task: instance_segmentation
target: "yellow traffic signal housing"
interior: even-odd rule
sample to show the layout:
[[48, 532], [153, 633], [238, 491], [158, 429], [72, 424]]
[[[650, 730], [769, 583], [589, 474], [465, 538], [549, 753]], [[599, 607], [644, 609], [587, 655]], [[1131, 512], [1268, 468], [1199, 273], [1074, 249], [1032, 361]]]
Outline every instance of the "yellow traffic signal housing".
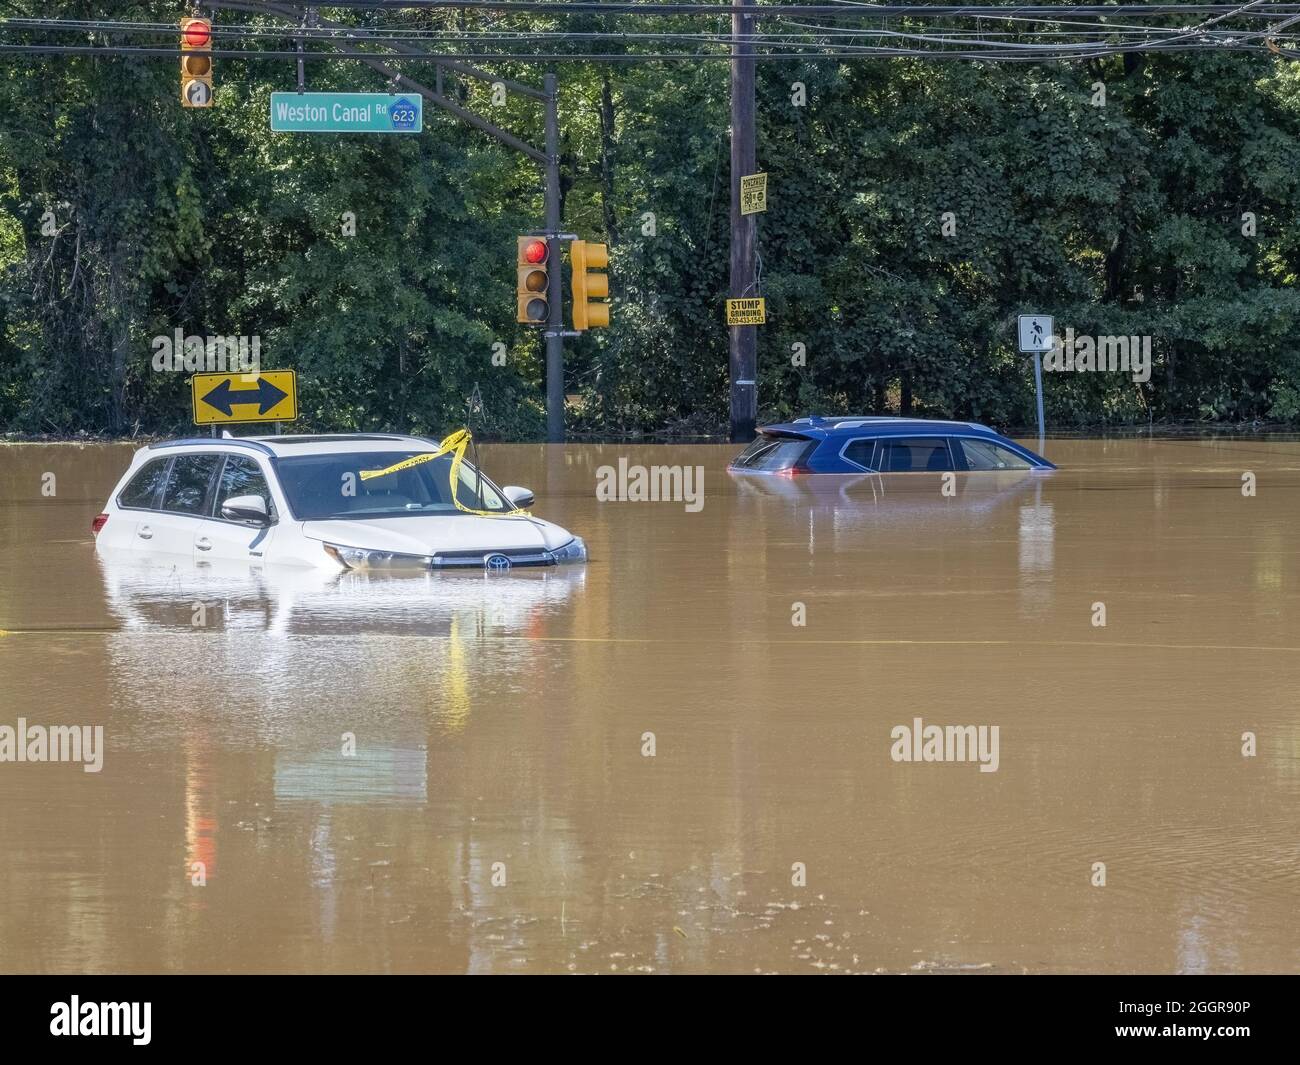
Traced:
[[181, 61], [180, 82], [181, 100], [185, 108], [209, 108], [213, 103], [212, 29], [210, 20], [199, 18], [185, 18], [180, 20], [180, 39]]
[[534, 325], [545, 325], [549, 319], [549, 245], [545, 238], [522, 236], [517, 239], [517, 322]]
[[575, 240], [571, 246], [571, 256], [573, 304], [573, 328], [578, 331], [584, 331], [590, 328], [608, 327], [610, 321], [609, 304], [604, 302], [591, 302], [593, 297], [603, 298], [609, 296], [607, 273], [592, 271], [604, 269], [608, 264], [608, 245]]

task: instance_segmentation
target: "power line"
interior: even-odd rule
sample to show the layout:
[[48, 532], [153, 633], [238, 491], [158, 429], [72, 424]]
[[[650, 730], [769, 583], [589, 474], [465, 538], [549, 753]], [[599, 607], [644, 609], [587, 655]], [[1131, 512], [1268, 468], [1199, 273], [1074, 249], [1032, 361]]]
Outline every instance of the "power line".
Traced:
[[[447, 31], [379, 32], [359, 27], [337, 28], [330, 31], [300, 32], [291, 27], [269, 29], [228, 26], [219, 31], [214, 27], [213, 39], [274, 40], [299, 39], [334, 43], [342, 39], [358, 39], [359, 35], [374, 43], [394, 43], [400, 41], [445, 42], [477, 41], [498, 42], [600, 42], [604, 41], [699, 42], [730, 44], [731, 33], [647, 33], [620, 31], [520, 31], [488, 30]], [[941, 33], [912, 33], [884, 29], [824, 31], [816, 27], [798, 27], [796, 32], [746, 34], [744, 39], [758, 45], [769, 43], [817, 43], [797, 38], [817, 38], [840, 40], [889, 37], [944, 43], [967, 43], [971, 40], [1000, 40], [1023, 37], [1075, 37], [1081, 35], [1067, 31], [1020, 32], [976, 30], [952, 30]], [[1276, 36], [1272, 31], [1199, 31], [1194, 35], [1176, 28], [1144, 27], [1135, 34], [1138, 40], [1196, 39], [1208, 43], [1230, 43], [1237, 40]], [[89, 23], [72, 26], [57, 24], [11, 27], [27, 33], [39, 29], [59, 31], [123, 34], [143, 30], [143, 36], [175, 36], [177, 27], [138, 26], [121, 23]], [[1111, 40], [1124, 40], [1126, 33], [1109, 33]], [[12, 28], [0, 22], [0, 33]]]
[[[367, 12], [391, 12], [452, 9], [511, 14], [544, 14], [558, 17], [630, 15], [640, 17], [695, 17], [719, 18], [743, 11], [752, 21], [790, 18], [871, 21], [903, 18], [933, 20], [946, 19], [1005, 20], [1031, 23], [1072, 21], [1081, 18], [1112, 19], [1120, 15], [1131, 18], [1185, 18], [1192, 15], [1214, 15], [1199, 27], [1178, 27], [1185, 33], [1231, 18], [1266, 19], [1300, 15], [1300, 4], [1254, 2], [1245, 4], [1106, 5], [1102, 6], [1060, 5], [889, 6], [861, 4], [822, 5], [808, 4], [767, 5], [741, 8], [720, 4], [644, 3], [535, 2], [528, 0], [414, 0], [396, 3], [370, 0], [343, 0], [327, 5]], [[170, 22], [131, 22], [108, 20], [11, 17], [0, 20], [0, 25], [79, 28], [122, 27], [174, 32], [177, 26]], [[240, 6], [252, 14], [283, 15], [283, 8], [252, 2]], [[262, 32], [258, 28], [214, 26], [214, 32]], [[329, 31], [300, 27], [303, 36], [329, 36]], [[425, 31], [409, 29], [400, 32], [417, 35]], [[1115, 28], [1114, 23], [1101, 23], [1107, 28]]]
[[[331, 0], [324, 6], [370, 11], [432, 10], [443, 9], [505, 13], [572, 15], [708, 16], [729, 18], [738, 13], [757, 20], [789, 16], [839, 19], [913, 16], [918, 17], [997, 17], [998, 11], [1009, 11], [1025, 17], [1049, 19], [1056, 14], [1099, 17], [1173, 17], [1230, 15], [1242, 12], [1243, 4], [1013, 5], [967, 5], [961, 6], [842, 4], [780, 4], [741, 6], [722, 3], [596, 2], [589, 0], [392, 0]], [[1300, 4], [1268, 3], [1245, 13], [1244, 17], [1270, 17], [1300, 13]]]
[[[442, 42], [465, 39], [484, 40], [528, 41], [571, 40], [697, 41], [730, 42], [731, 32], [603, 31], [468, 29], [451, 32], [444, 30], [396, 30], [363, 28], [366, 38], [375, 42], [408, 41]], [[23, 32], [43, 31], [71, 33], [138, 33], [145, 36], [175, 37], [176, 25], [103, 20], [10, 19], [0, 21], [0, 32], [11, 29]], [[331, 42], [352, 35], [352, 28], [265, 27], [227, 24], [212, 26], [213, 39], [299, 39]], [[758, 42], [810, 35], [826, 36], [841, 39], [901, 35], [899, 30], [827, 28], [803, 23], [789, 23], [793, 30], [745, 35]], [[1188, 30], [1178, 27], [1107, 27], [1108, 34], [1159, 37], [1187, 36]], [[967, 35], [981, 39], [1025, 36], [1024, 30], [950, 29], [943, 33], [944, 40]], [[1197, 36], [1226, 39], [1245, 33], [1259, 36], [1269, 31], [1215, 31], [1198, 31]], [[1034, 30], [1034, 37], [1062, 37], [1079, 36], [1074, 30]]]
[[[1152, 53], [1219, 53], [1226, 51], [1271, 55], [1267, 46], [1243, 43], [1219, 48], [1185, 43], [1163, 47], [1146, 44], [1089, 46], [1088, 51], [1059, 51], [1047, 48], [1031, 52], [988, 52], [910, 48], [865, 47], [850, 49], [813, 49], [755, 52], [756, 60], [799, 59], [810, 61], [854, 58], [901, 57], [995, 61], [1041, 62], [1049, 59], [1072, 60], [1141, 52]], [[436, 62], [459, 60], [530, 62], [616, 62], [730, 60], [728, 53], [635, 53], [557, 52], [534, 53], [473, 51], [404, 53], [364, 52], [340, 50], [329, 52], [301, 52], [305, 61], [338, 61], [356, 59], [406, 60]], [[177, 58], [177, 49], [126, 46], [20, 45], [0, 44], [0, 54], [27, 55], [77, 55], [97, 57]], [[238, 60], [297, 60], [301, 55], [295, 50], [213, 50], [207, 53], [216, 58]], [[1300, 35], [1280, 38], [1287, 41], [1300, 41]]]
[[[1254, 1], [1246, 4], [1120, 5], [1101, 7], [885, 7], [865, 4], [745, 6], [747, 15], [798, 11], [805, 17], [829, 14], [923, 22], [975, 20], [976, 27], [912, 30], [813, 24], [780, 18], [776, 28], [743, 35], [760, 59], [824, 60], [882, 57], [947, 58], [1015, 62], [1080, 59], [1139, 52], [1241, 52], [1287, 56], [1277, 45], [1297, 39], [1280, 31], [1300, 20], [1300, 5]], [[220, 59], [294, 59], [334, 61], [378, 56], [419, 61], [620, 62], [729, 60], [732, 32], [709, 32], [476, 28], [446, 30], [328, 24], [319, 27], [228, 24], [213, 27], [214, 40], [248, 45], [214, 49], [212, 54]], [[179, 27], [170, 23], [98, 19], [37, 18], [0, 19], [1, 53], [15, 55], [79, 55], [151, 58], [180, 56], [179, 44], [167, 47], [135, 43], [58, 44], [21, 39], [48, 33], [97, 36], [175, 37]], [[447, 8], [495, 12], [595, 12], [719, 14], [732, 10], [721, 4], [538, 2], [527, 0], [430, 0], [420, 3], [346, 3], [334, 5], [368, 11]], [[1122, 12], [1129, 17], [1193, 13], [1210, 16], [1195, 26], [1118, 25], [1075, 21], [1090, 12]], [[281, 18], [297, 14], [283, 5], [215, 2], [207, 6]], [[1284, 17], [1271, 28], [1233, 30], [1209, 28], [1237, 18]], [[398, 52], [366, 52], [339, 46], [341, 41], [391, 47]], [[298, 50], [298, 41], [330, 45], [329, 51]], [[1024, 26], [1024, 30], [988, 30], [987, 22]], [[294, 42], [293, 51], [259, 46], [274, 41]], [[613, 53], [598, 48], [614, 43], [629, 49]], [[409, 47], [413, 44], [449, 46], [446, 50]], [[1076, 29], [1038, 29], [1042, 23]], [[678, 46], [676, 52], [646, 49]]]

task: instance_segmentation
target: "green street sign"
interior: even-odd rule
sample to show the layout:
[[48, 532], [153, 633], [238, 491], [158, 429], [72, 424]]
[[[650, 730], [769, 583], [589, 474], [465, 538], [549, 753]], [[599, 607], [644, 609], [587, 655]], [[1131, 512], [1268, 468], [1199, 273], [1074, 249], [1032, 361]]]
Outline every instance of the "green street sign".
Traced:
[[343, 133], [419, 133], [422, 128], [422, 97], [418, 94], [298, 92], [272, 92], [270, 108], [271, 131], [278, 132]]

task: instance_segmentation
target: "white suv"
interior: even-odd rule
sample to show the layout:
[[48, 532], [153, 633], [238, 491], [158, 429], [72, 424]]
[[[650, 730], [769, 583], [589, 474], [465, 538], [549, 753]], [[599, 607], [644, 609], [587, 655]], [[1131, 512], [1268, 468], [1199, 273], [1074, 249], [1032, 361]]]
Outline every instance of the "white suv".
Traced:
[[499, 488], [468, 460], [460, 463], [453, 497], [451, 453], [429, 458], [439, 448], [432, 441], [412, 436], [361, 434], [324, 436], [283, 436], [176, 440], [140, 448], [93, 527], [100, 553], [147, 552], [216, 560], [236, 560], [345, 569], [475, 567], [501, 573], [515, 566], [544, 566], [587, 561], [583, 540], [520, 509], [534, 501], [531, 491], [516, 487]]

